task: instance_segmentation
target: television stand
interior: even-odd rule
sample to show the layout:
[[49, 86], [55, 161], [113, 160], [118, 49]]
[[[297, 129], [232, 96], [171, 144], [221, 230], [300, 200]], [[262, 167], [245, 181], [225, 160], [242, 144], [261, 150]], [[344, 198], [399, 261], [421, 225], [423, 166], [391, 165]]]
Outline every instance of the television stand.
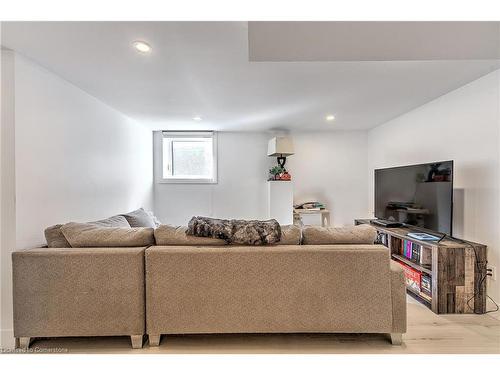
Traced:
[[370, 220], [370, 224], [371, 224], [388, 228], [394, 228], [401, 227], [404, 225], [401, 223], [387, 220], [379, 219], [372, 219], [374, 220]]
[[[416, 275], [424, 276], [426, 280], [431, 280], [431, 293], [426, 295], [420, 283], [420, 291], [415, 289], [415, 283], [407, 283], [407, 293], [437, 314], [470, 313], [476, 313], [481, 314], [486, 312], [486, 288], [487, 246], [480, 244], [446, 237], [440, 242], [419, 240], [408, 236], [408, 233], [415, 232], [416, 228], [401, 227], [395, 228], [375, 225], [370, 219], [356, 219], [354, 225], [365, 224], [372, 225], [377, 231], [377, 242], [389, 248], [392, 259], [400, 263]], [[409, 256], [403, 249], [407, 243], [413, 251], [412, 244], [421, 254], [415, 258]]]

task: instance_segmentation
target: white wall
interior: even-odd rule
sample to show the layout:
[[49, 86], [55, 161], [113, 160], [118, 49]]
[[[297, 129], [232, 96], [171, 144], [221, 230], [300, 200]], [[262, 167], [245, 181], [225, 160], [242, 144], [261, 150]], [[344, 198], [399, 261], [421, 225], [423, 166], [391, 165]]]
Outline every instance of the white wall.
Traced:
[[[274, 135], [265, 133], [250, 133], [218, 132], [218, 184], [155, 184], [155, 213], [162, 222], [177, 225], [185, 225], [193, 215], [205, 215], [226, 218], [267, 219], [267, 191], [266, 182], [269, 167], [276, 163], [276, 159], [267, 157], [267, 142]], [[287, 159], [287, 167], [293, 177], [295, 201], [318, 200], [325, 202], [333, 211], [332, 218], [335, 225], [353, 224], [353, 218], [366, 216], [367, 208], [366, 188], [367, 184], [366, 165], [366, 132], [346, 132], [297, 133], [292, 135], [295, 145], [295, 154]], [[155, 175], [159, 176], [159, 167], [161, 132], [155, 134]]]
[[1, 140], [2, 162], [1, 206], [2, 210], [1, 227], [2, 290], [1, 308], [2, 347], [13, 346], [12, 325], [11, 264], [10, 259], [12, 250], [37, 246], [45, 243], [43, 231], [47, 226], [72, 220], [83, 221], [98, 219], [141, 207], [152, 208], [152, 132], [121, 114], [73, 85], [17, 54], [2, 51], [2, 73], [8, 72], [2, 78], [2, 123]]
[[12, 330], [12, 320], [13, 316], [12, 305], [12, 295], [11, 282], [12, 278], [11, 267], [11, 253], [16, 244], [15, 231], [15, 167], [14, 163], [15, 151], [14, 147], [15, 143], [14, 100], [15, 73], [14, 68], [15, 60], [13, 52], [2, 50], [0, 63], [1, 79], [0, 97], [1, 99], [0, 156], [1, 171], [0, 178], [0, 273], [1, 286], [0, 292], [1, 296], [0, 301], [1, 305], [0, 314], [0, 348], [5, 348], [13, 345]]
[[299, 133], [293, 134], [295, 154], [286, 161], [294, 180], [294, 203], [316, 200], [325, 203], [331, 211], [331, 221], [334, 226], [353, 225], [354, 218], [361, 218], [366, 217], [368, 202], [366, 194], [367, 178], [366, 172], [367, 162], [366, 152], [367, 144], [367, 131], [331, 131], [327, 132]]
[[43, 229], [50, 225], [71, 221], [85, 221], [98, 219], [144, 206], [152, 208], [152, 135], [150, 131], [71, 84], [24, 58], [16, 56], [15, 108], [16, 140], [17, 248], [25, 248], [44, 243]]
[[[265, 219], [267, 214], [267, 189], [266, 184], [267, 172], [272, 163], [272, 159], [267, 157], [267, 142], [270, 136], [264, 133], [248, 133], [218, 132], [218, 184], [181, 184], [155, 183], [154, 193], [155, 197], [155, 213], [161, 222], [176, 225], [186, 225], [193, 215], [202, 215], [225, 218]], [[160, 174], [160, 158], [161, 132], [155, 132], [155, 180]]]
[[[486, 244], [488, 248], [488, 261], [494, 265], [500, 267], [500, 163], [499, 144], [500, 118], [499, 114], [500, 102], [500, 72], [497, 70], [410, 112], [370, 131], [368, 144], [369, 176], [369, 199], [371, 211], [373, 211], [373, 170], [377, 168], [454, 159], [454, 199], [453, 232], [454, 236]], [[500, 297], [499, 280], [489, 287], [489, 294], [498, 301]]]

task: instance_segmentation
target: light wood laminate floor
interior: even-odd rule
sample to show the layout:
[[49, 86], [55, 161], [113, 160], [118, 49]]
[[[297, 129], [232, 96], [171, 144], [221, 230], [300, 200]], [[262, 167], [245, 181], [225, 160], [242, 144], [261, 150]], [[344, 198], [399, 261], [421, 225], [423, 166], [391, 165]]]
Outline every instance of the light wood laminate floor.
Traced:
[[488, 353], [500, 354], [500, 314], [476, 315], [436, 315], [408, 296], [408, 330], [404, 337], [404, 343], [401, 347], [391, 345], [388, 336], [373, 334], [258, 334], [210, 335], [175, 335], [163, 336], [159, 347], [149, 347], [146, 340], [142, 350], [131, 350], [129, 337], [89, 338], [62, 338], [40, 339], [33, 341], [31, 348], [38, 349], [62, 348], [69, 353], [93, 353], [154, 354], [215, 353], [219, 354], [264, 353], [286, 353], [291, 354], [316, 353], [359, 354], [405, 354], [418, 353], [422, 354], [445, 353], [469, 353], [473, 354]]

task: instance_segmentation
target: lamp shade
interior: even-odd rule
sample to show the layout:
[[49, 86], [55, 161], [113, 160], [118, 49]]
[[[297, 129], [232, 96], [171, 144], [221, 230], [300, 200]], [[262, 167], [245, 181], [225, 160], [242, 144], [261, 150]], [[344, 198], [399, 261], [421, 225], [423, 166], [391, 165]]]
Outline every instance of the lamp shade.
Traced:
[[289, 156], [294, 154], [293, 140], [289, 137], [275, 137], [268, 141], [268, 156]]

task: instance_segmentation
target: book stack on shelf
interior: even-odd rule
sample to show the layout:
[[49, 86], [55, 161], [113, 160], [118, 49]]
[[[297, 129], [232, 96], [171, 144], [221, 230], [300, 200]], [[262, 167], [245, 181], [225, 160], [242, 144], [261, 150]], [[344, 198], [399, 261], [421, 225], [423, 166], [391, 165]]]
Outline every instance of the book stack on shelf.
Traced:
[[432, 280], [430, 275], [422, 274], [421, 278], [419, 295], [426, 300], [430, 302], [432, 301]]
[[377, 232], [377, 237], [375, 243], [377, 244], [381, 244], [387, 247], [388, 247], [389, 241], [389, 235], [386, 233], [381, 232]]
[[400, 255], [402, 255], [407, 259], [423, 267], [430, 267], [432, 262], [430, 249], [428, 249], [420, 245], [409, 240], [401, 240], [401, 245], [399, 251]]
[[318, 202], [314, 201], [316, 202], [310, 202], [294, 205], [294, 210], [311, 211], [316, 211], [325, 210], [326, 206], [322, 203]]
[[[398, 240], [400, 245], [393, 250], [398, 250], [398, 254], [392, 254], [396, 259], [403, 267], [407, 289], [430, 303], [432, 299], [432, 279], [430, 273], [431, 261], [431, 249], [425, 247], [409, 240]], [[408, 261], [404, 261], [406, 258]], [[399, 254], [399, 256], [394, 256]]]

